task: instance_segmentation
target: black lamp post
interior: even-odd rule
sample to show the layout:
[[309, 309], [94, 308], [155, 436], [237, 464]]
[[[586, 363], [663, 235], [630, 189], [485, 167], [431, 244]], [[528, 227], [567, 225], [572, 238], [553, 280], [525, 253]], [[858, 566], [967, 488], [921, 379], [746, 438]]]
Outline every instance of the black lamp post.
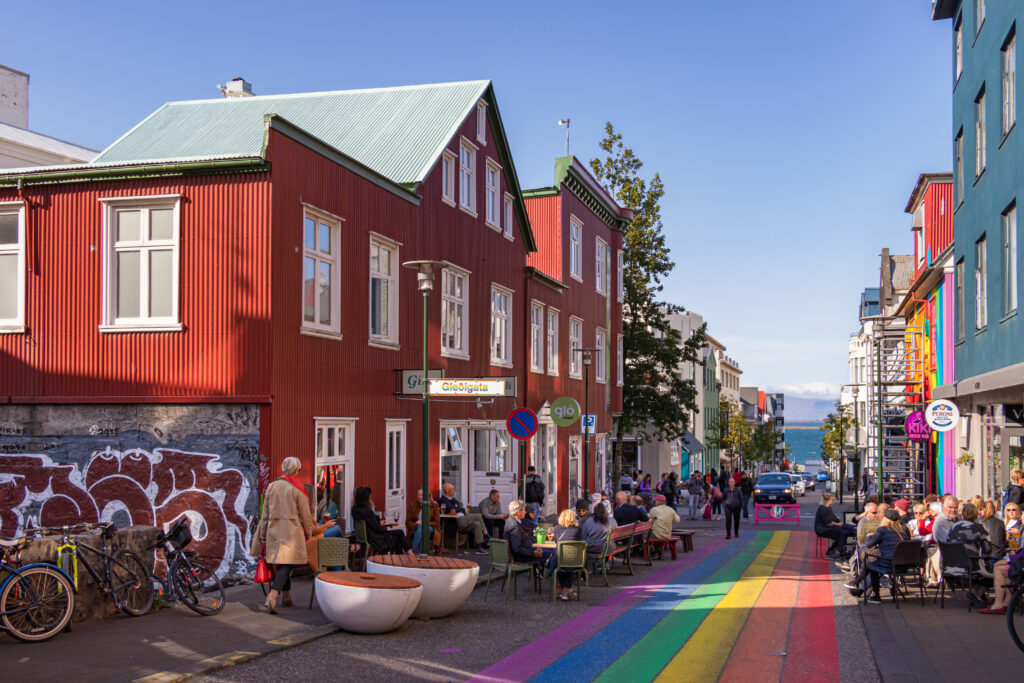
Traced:
[[583, 498], [587, 500], [589, 506], [589, 441], [590, 431], [587, 425], [587, 420], [589, 416], [589, 370], [593, 360], [593, 352], [599, 349], [589, 347], [577, 349], [581, 354], [585, 372], [585, 398], [584, 417], [582, 422], [584, 434], [584, 450], [583, 455], [584, 467]]

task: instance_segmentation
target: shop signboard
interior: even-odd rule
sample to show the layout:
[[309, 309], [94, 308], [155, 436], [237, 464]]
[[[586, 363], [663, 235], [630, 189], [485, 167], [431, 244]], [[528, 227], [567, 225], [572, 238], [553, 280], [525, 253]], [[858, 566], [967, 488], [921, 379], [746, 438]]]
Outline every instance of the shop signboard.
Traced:
[[516, 381], [514, 377], [508, 378], [454, 378], [428, 379], [428, 395], [434, 397], [498, 397], [515, 396]]
[[[423, 373], [422, 369], [415, 369], [413, 370], [401, 370], [401, 378], [400, 393], [403, 395], [422, 395], [423, 389]], [[430, 369], [428, 376], [432, 379], [444, 377], [444, 369]]]
[[910, 413], [907, 417], [905, 423], [905, 428], [908, 438], [913, 441], [925, 441], [931, 436], [931, 429], [926, 421], [924, 412], [918, 410]]
[[568, 396], [564, 396], [555, 400], [550, 407], [550, 415], [553, 422], [560, 427], [570, 427], [574, 425], [580, 417], [582, 413], [578, 402], [573, 398]]
[[939, 399], [928, 404], [925, 411], [925, 419], [928, 425], [934, 430], [940, 432], [946, 432], [954, 429], [960, 418], [960, 414], [957, 406], [950, 401], [943, 399]]

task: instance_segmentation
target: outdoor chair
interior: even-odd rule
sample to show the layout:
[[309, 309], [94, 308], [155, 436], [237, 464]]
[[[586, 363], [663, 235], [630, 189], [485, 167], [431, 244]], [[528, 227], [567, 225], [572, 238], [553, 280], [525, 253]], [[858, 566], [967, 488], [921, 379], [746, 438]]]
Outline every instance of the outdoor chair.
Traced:
[[465, 545], [468, 549], [469, 541], [469, 535], [459, 529], [457, 518], [441, 518], [441, 531], [442, 535], [441, 548], [447, 551], [449, 550], [449, 539], [453, 539], [454, 543], [454, 553], [458, 554], [460, 546]]
[[[883, 575], [888, 577], [890, 581], [889, 591], [893, 601], [899, 610], [899, 598], [901, 594], [906, 598], [906, 594], [899, 588], [900, 581], [907, 576], [915, 576], [918, 580], [921, 603], [924, 607], [924, 586], [920, 575], [921, 561], [921, 544], [916, 541], [901, 541], [894, 552], [891, 562], [892, 569]], [[864, 590], [864, 600], [865, 604], [871, 591]]]
[[[945, 587], [949, 584], [951, 595], [955, 593], [954, 583], [950, 581], [967, 581], [967, 592], [972, 592], [975, 577], [981, 578], [981, 574], [974, 568], [974, 560], [969, 556], [963, 543], [946, 543], [938, 542], [942, 568], [942, 580], [936, 593], [941, 593], [940, 608], [944, 608]], [[972, 603], [968, 598], [968, 612], [972, 610]]]
[[492, 539], [489, 544], [490, 565], [486, 581], [485, 596], [485, 602], [488, 596], [490, 583], [497, 578], [492, 575], [496, 572], [502, 577], [502, 589], [505, 594], [505, 603], [508, 598], [507, 582], [511, 578], [513, 587], [514, 597], [518, 600], [518, 575], [525, 572], [529, 572], [531, 579], [531, 600], [535, 600], [536, 592], [536, 582], [534, 577], [536, 566], [532, 564], [519, 564], [511, 560], [509, 545], [507, 540]]
[[370, 550], [370, 546], [368, 540], [365, 522], [357, 520], [355, 525], [356, 537], [356, 542], [360, 545], [360, 549], [354, 554], [353, 561], [353, 568], [360, 568], [365, 569], [366, 562], [368, 558]]
[[[557, 543], [557, 564], [552, 577], [552, 601], [556, 600], [558, 572], [571, 572], [574, 576], [574, 581], [578, 589], [581, 576], [585, 584], [589, 588], [589, 573], [586, 567], [586, 541], [562, 541]], [[582, 591], [577, 590], [577, 600], [582, 598]]]
[[607, 562], [609, 551], [611, 532], [610, 530], [605, 536], [604, 543], [601, 552], [597, 553], [593, 553], [588, 550], [585, 557], [586, 563], [592, 564], [594, 568], [594, 573], [599, 568], [605, 580], [606, 586], [610, 585], [607, 572]]
[[824, 557], [828, 547], [832, 543], [830, 538], [816, 534], [815, 557]]
[[315, 595], [316, 585], [316, 577], [320, 574], [327, 571], [338, 571], [338, 567], [343, 571], [348, 571], [349, 551], [350, 546], [348, 538], [320, 538], [317, 543], [317, 566], [314, 570], [313, 579], [313, 585], [310, 596], [309, 609], [311, 609]]

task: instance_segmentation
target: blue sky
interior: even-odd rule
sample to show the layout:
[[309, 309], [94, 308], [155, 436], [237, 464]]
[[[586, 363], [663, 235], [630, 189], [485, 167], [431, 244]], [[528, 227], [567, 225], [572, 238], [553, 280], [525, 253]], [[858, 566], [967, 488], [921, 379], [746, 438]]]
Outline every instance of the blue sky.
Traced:
[[585, 160], [595, 156], [605, 121], [612, 121], [652, 174], [659, 171], [667, 189], [662, 214], [677, 268], [666, 284], [667, 297], [702, 315], [744, 370], [743, 382], [807, 392], [845, 382], [847, 337], [855, 329], [858, 292], [877, 283], [879, 249], [911, 252], [910, 217], [902, 212], [919, 173], [951, 170], [951, 26], [930, 20], [930, 0], [782, 1], [665, 2], [460, 3], [193, 3], [18, 3], [6, 6], [0, 63], [30, 73], [30, 128], [100, 150], [166, 101], [217, 97], [216, 84], [243, 75], [260, 95], [477, 79], [493, 80], [523, 188], [551, 184], [554, 158], [564, 154], [564, 130], [555, 121], [571, 117], [571, 152]]

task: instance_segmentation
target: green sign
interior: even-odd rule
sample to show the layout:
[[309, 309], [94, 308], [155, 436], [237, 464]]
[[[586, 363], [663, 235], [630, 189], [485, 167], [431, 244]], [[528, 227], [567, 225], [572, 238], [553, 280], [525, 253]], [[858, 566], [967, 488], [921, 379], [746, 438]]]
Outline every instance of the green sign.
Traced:
[[560, 427], [571, 427], [578, 421], [581, 415], [580, 407], [577, 401], [572, 397], [564, 396], [555, 400], [550, 407], [550, 415], [553, 422]]

